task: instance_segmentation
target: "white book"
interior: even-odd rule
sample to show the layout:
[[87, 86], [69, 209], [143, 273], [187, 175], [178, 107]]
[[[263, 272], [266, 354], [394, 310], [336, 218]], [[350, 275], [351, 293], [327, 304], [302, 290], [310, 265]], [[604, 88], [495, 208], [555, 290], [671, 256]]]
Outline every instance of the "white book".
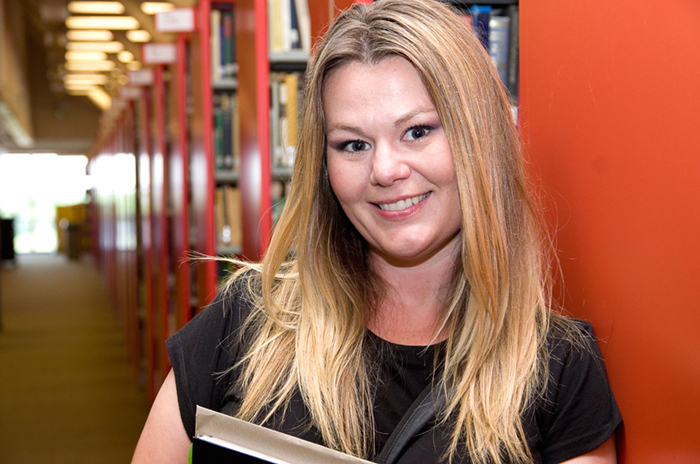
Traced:
[[201, 407], [197, 405], [195, 438], [192, 456], [192, 464], [211, 463], [212, 456], [221, 456], [222, 462], [233, 462], [232, 459], [242, 455], [248, 458], [244, 462], [283, 464], [372, 464], [369, 462], [286, 434], [253, 424]]

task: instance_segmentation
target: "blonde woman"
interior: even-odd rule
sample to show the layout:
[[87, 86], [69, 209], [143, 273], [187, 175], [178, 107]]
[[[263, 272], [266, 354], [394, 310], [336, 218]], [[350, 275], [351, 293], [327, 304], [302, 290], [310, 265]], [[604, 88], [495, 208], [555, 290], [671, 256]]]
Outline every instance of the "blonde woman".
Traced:
[[[405, 463], [616, 463], [613, 432], [621, 421], [590, 326], [550, 311], [547, 280], [547, 247], [524, 178], [518, 135], [499, 76], [474, 34], [445, 6], [428, 0], [381, 0], [370, 5], [354, 5], [333, 24], [309, 64], [292, 188], [263, 263], [247, 265], [227, 283], [213, 304], [167, 342], [173, 366], [152, 408], [133, 462], [186, 462], [194, 427], [195, 405], [201, 405], [369, 460]], [[430, 411], [408, 439], [397, 444], [391, 434], [406, 425], [407, 411], [413, 412]]]

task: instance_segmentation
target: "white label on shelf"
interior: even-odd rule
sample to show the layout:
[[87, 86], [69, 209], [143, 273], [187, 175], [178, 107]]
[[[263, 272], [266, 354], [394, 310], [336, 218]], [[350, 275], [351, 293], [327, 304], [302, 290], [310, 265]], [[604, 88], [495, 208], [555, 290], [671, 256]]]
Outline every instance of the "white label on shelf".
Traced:
[[124, 100], [135, 100], [141, 98], [141, 90], [137, 87], [133, 85], [124, 86], [120, 87], [120, 97]]
[[143, 45], [142, 52], [142, 59], [145, 64], [171, 64], [176, 62], [176, 48], [175, 44], [169, 43], [148, 43]]
[[128, 75], [129, 79], [129, 84], [133, 86], [146, 86], [153, 85], [154, 81], [154, 76], [152, 68], [145, 68], [135, 71], [129, 71]]
[[169, 33], [180, 32], [191, 32], [195, 30], [194, 8], [177, 8], [172, 10], [155, 14], [155, 28], [157, 32]]

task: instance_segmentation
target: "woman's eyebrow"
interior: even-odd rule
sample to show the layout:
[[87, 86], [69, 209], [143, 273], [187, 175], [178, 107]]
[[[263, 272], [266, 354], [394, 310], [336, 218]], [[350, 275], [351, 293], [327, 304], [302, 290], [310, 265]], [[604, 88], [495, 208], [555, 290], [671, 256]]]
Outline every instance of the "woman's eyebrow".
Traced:
[[347, 131], [355, 133], [361, 136], [365, 135], [364, 131], [358, 127], [340, 123], [336, 123], [329, 126], [325, 133], [330, 133], [337, 130], [342, 131]]
[[[433, 107], [420, 107], [410, 111], [395, 121], [393, 126], [400, 127], [412, 119], [419, 115], [429, 113], [436, 113], [436, 109]], [[359, 127], [349, 125], [341, 123], [337, 123], [329, 126], [326, 133], [330, 133], [337, 130], [348, 131], [363, 136], [365, 135], [364, 131]]]
[[433, 107], [419, 107], [407, 113], [403, 116], [395, 121], [394, 125], [398, 128], [398, 127], [403, 125], [415, 117], [422, 114], [429, 113], [435, 113], [438, 111]]

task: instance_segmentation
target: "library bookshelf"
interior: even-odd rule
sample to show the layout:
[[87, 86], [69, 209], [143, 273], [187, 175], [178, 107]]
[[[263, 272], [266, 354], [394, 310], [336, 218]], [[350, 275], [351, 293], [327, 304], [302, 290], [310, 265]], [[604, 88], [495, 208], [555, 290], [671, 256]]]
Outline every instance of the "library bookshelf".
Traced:
[[[215, 260], [197, 258], [234, 255], [244, 259], [257, 260], [266, 252], [273, 226], [271, 195], [272, 180], [289, 181], [291, 169], [272, 169], [269, 80], [271, 67], [268, 49], [268, 13], [266, 0], [200, 0], [194, 8], [195, 30], [175, 34], [176, 59], [171, 63], [150, 65], [150, 76], [109, 111], [109, 128], [95, 140], [88, 169], [95, 180], [91, 210], [95, 218], [94, 253], [123, 326], [136, 381], [145, 386], [152, 401], [170, 366], [164, 341], [214, 298], [223, 272]], [[312, 38], [319, 36], [335, 14], [351, 4], [352, 0], [330, 2], [310, 0], [309, 17]], [[211, 47], [217, 36], [212, 27], [228, 26], [236, 64], [222, 75], [217, 71], [216, 60], [221, 60], [221, 53]], [[221, 198], [236, 199], [239, 232], [230, 234], [234, 240], [222, 240], [221, 219], [216, 217]], [[219, 163], [220, 149], [217, 133], [220, 116], [237, 129], [223, 137], [230, 146], [231, 161]], [[277, 62], [296, 62], [297, 71], [303, 71], [306, 62], [277, 55]], [[230, 114], [222, 116], [222, 108], [229, 108]]]

